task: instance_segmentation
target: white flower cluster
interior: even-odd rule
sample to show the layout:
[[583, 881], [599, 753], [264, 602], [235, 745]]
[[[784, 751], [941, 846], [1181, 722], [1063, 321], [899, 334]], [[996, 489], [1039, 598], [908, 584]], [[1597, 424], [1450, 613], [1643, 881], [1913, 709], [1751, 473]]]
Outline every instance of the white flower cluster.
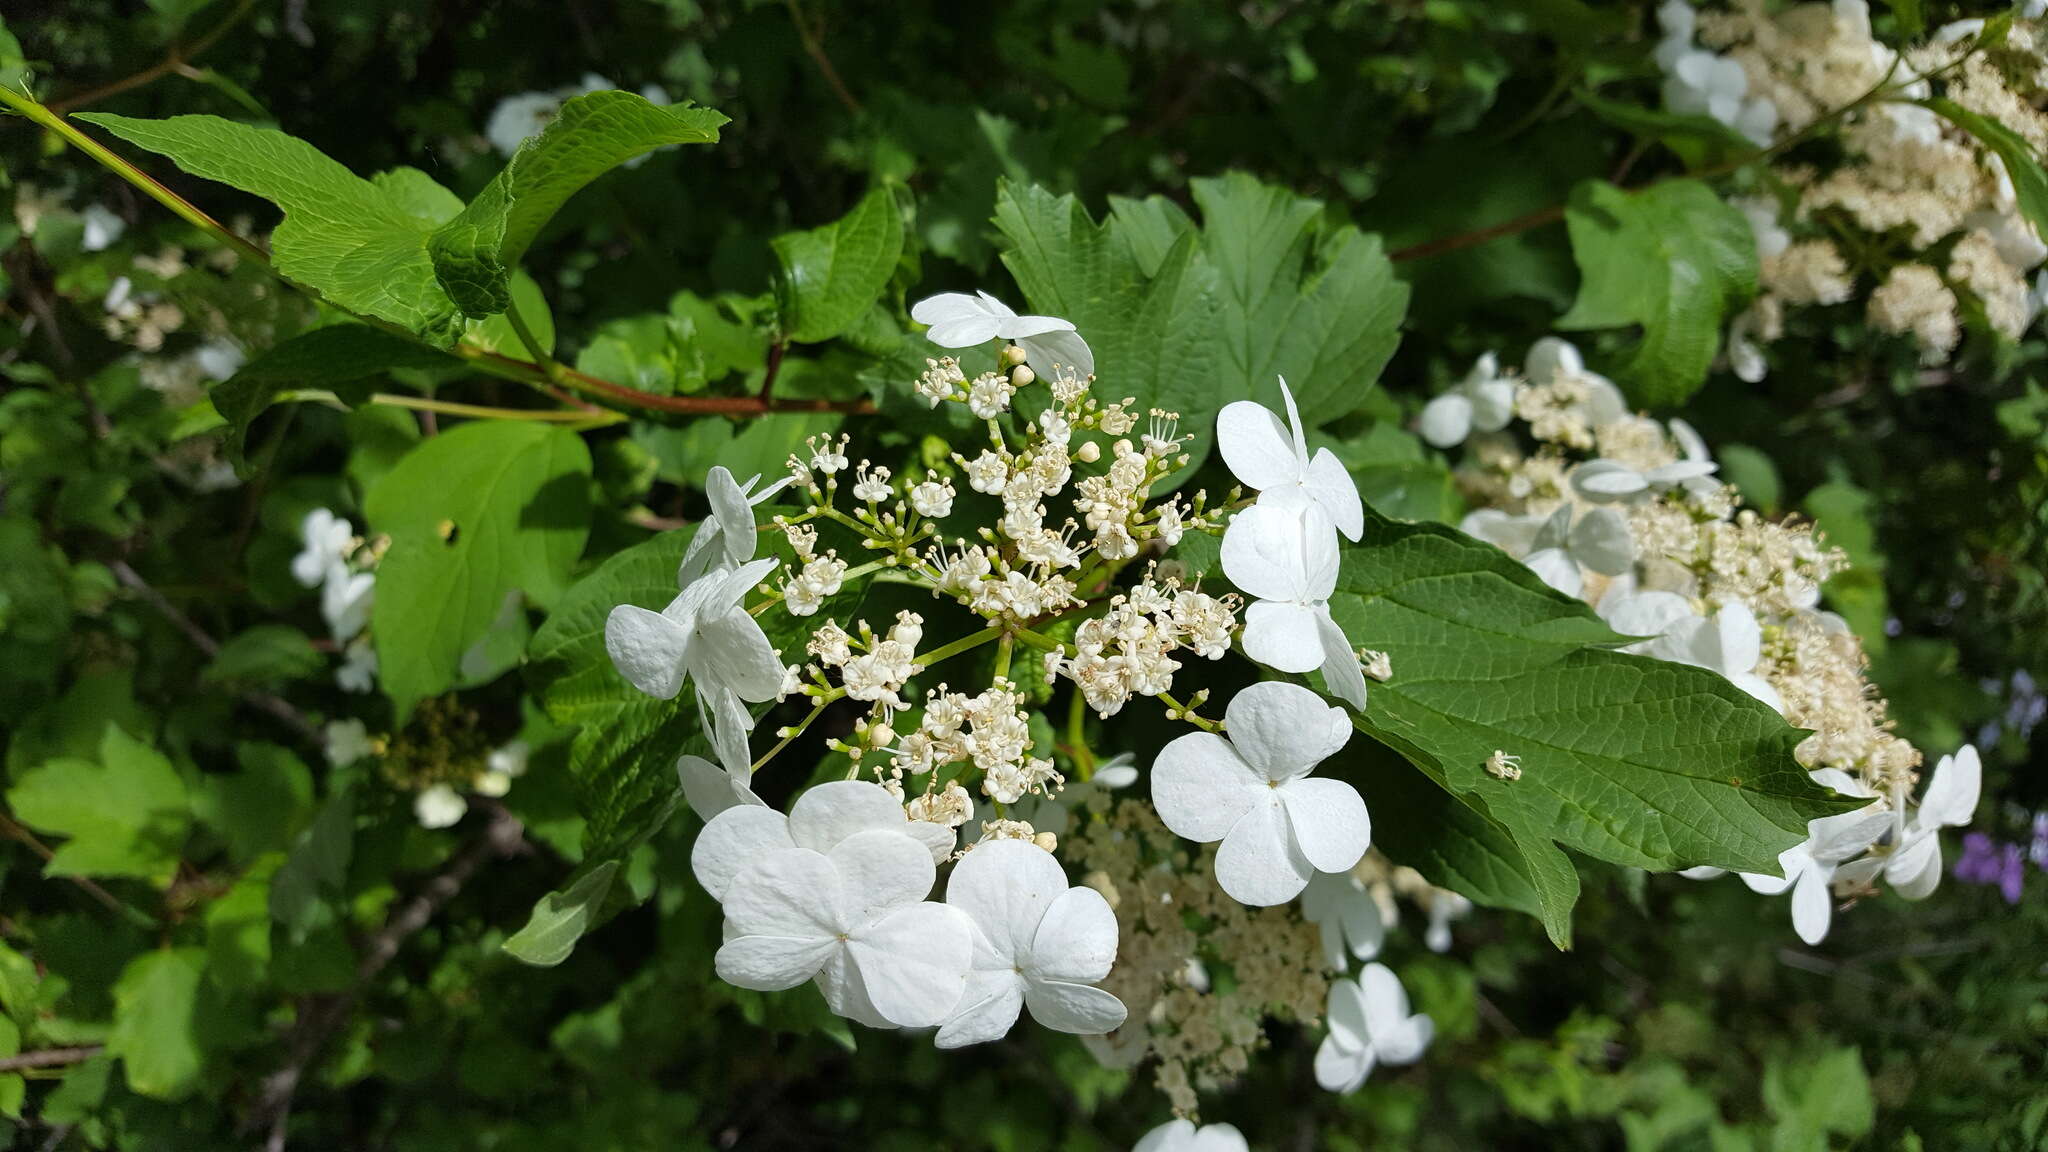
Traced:
[[[2033, 15], [2021, 14], [1994, 53], [1977, 42], [1983, 20], [1959, 21], [1936, 31], [1927, 43], [1901, 53], [1874, 39], [1867, 0], [1836, 0], [1772, 11], [1758, 0], [1737, 0], [1695, 11], [1680, 0], [1671, 0], [1659, 11], [1667, 29], [1689, 41], [1694, 31], [1725, 54], [1659, 48], [1667, 67], [1702, 75], [1723, 112], [1732, 93], [1782, 112], [1782, 121], [1750, 135], [1761, 146], [1784, 141], [1847, 107], [1841, 121], [1842, 159], [1826, 170], [1780, 164], [1769, 174], [1784, 196], [1737, 200], [1756, 236], [1762, 294], [1730, 326], [1726, 347], [1730, 367], [1743, 380], [1756, 383], [1769, 371], [1763, 348], [1782, 334], [1786, 307], [1839, 305], [1857, 297], [1859, 277], [1867, 277], [1866, 318], [1876, 329], [1912, 336], [1925, 363], [1944, 362], [1961, 340], [1964, 295], [1975, 299], [1992, 331], [2017, 339], [2041, 311], [2048, 275], [2026, 280], [2048, 257], [2048, 247], [2020, 211], [2012, 179], [2001, 160], [1970, 135], [1917, 102], [1938, 94], [1974, 114], [1999, 122], [2038, 150], [2048, 145], [2048, 117], [2038, 109], [2048, 73], [2048, 41]], [[1902, 234], [1911, 248], [1903, 257], [1884, 256], [1895, 244]], [[1667, 103], [1680, 107], [1671, 86], [1684, 86], [1676, 73], [1667, 84]]]
[[1239, 602], [1236, 596], [1213, 597], [1168, 578], [1156, 583], [1156, 569], [1129, 592], [1112, 597], [1106, 613], [1085, 620], [1076, 630], [1072, 657], [1055, 650], [1044, 655], [1047, 683], [1062, 675], [1071, 680], [1083, 694], [1088, 705], [1104, 718], [1117, 714], [1132, 695], [1157, 696], [1168, 691], [1181, 664], [1171, 654], [1184, 649], [1209, 660], [1220, 659], [1229, 648]]
[[301, 551], [291, 560], [291, 574], [302, 587], [321, 589], [321, 609], [335, 643], [343, 645], [343, 663], [336, 673], [337, 684], [347, 692], [366, 693], [374, 689], [378, 658], [366, 632], [374, 599], [375, 569], [385, 542], [365, 543], [348, 520], [323, 507], [308, 513], [301, 523]]
[[[1628, 650], [1717, 672], [1810, 734], [1796, 752], [1817, 783], [1873, 803], [1858, 811], [1812, 822], [1809, 839], [1780, 858], [1786, 877], [1745, 877], [1759, 891], [1794, 889], [1794, 921], [1802, 938], [1817, 943], [1828, 927], [1831, 888], [1847, 897], [1866, 892], [1879, 876], [1908, 899], [1931, 893], [1940, 875], [1938, 829], [1966, 824], [1975, 806], [1979, 768], [1974, 748], [1944, 759], [1917, 805], [1912, 801], [1921, 753], [1891, 732], [1883, 701], [1867, 680], [1862, 649], [1842, 618], [1819, 608], [1821, 584], [1845, 566], [1843, 553], [1823, 546], [1809, 525], [1769, 523], [1740, 505], [1698, 434], [1681, 420], [1664, 424], [1627, 412], [1613, 384], [1587, 371], [1575, 348], [1547, 337], [1530, 350], [1531, 380], [1516, 383], [1515, 409], [1535, 450], [1529, 453], [1504, 429], [1473, 441], [1459, 480], [1478, 508], [1460, 527], [1519, 559], [1558, 592], [1587, 601], [1620, 634], [1641, 637]], [[1519, 770], [1514, 757], [1500, 754], [1501, 774]], [[1597, 400], [1559, 404], [1568, 394]]]

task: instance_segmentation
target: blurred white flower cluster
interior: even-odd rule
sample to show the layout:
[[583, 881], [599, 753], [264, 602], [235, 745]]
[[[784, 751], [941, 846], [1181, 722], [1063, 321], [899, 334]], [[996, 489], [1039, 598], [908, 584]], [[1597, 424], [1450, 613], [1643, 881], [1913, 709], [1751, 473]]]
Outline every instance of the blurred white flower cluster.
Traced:
[[1615, 385], [1587, 369], [1576, 349], [1551, 336], [1529, 350], [1529, 378], [1509, 381], [1520, 420], [1468, 441], [1457, 480], [1475, 506], [1461, 528], [1519, 559], [1555, 590], [1590, 604], [1619, 634], [1642, 637], [1627, 650], [1712, 670], [1810, 733], [1796, 752], [1817, 783], [1871, 803], [1856, 811], [1812, 822], [1810, 839], [1781, 856], [1785, 877], [1744, 877], [1758, 892], [1794, 891], [1794, 926], [1809, 943], [1825, 935], [1835, 895], [1852, 900], [1881, 879], [1910, 900], [1930, 893], [1940, 877], [1939, 829], [1967, 824], [1975, 806], [1979, 771], [1976, 752], [1967, 746], [1923, 781], [1921, 752], [1893, 732], [1884, 701], [1867, 678], [1863, 647], [1842, 617], [1820, 608], [1822, 584], [1846, 567], [1845, 555], [1821, 541], [1810, 523], [1769, 521], [1743, 506], [1699, 435], [1680, 419], [1662, 423], [1628, 412]]

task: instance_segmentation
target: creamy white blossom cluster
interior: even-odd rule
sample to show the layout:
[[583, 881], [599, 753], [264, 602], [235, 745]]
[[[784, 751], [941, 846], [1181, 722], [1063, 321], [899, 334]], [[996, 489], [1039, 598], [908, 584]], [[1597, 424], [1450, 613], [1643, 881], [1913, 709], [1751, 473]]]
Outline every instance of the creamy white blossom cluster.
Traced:
[[[2035, 14], [2020, 13], [1994, 52], [1978, 41], [1983, 19], [1955, 22], [1936, 31], [1926, 43], [1900, 51], [1875, 39], [1866, 0], [1769, 8], [1758, 0], [1731, 0], [1694, 9], [1680, 0], [1668, 0], [1658, 15], [1671, 35], [1657, 55], [1671, 70], [1666, 99], [1675, 109], [1704, 98], [1719, 116], [1743, 98], [1781, 113], [1750, 136], [1759, 146], [1786, 142], [1837, 115], [1842, 158], [1817, 170], [1804, 152], [1798, 163], [1775, 163], [1769, 175], [1779, 193], [1737, 199], [1756, 237], [1761, 293], [1729, 326], [1725, 352], [1732, 372], [1753, 383], [1769, 372], [1764, 348], [1783, 333], [1786, 309], [1843, 304], [1861, 297], [1871, 326], [1911, 337], [1928, 365], [1948, 360], [1963, 335], [1964, 298], [1973, 300], [1992, 331], [2014, 340], [2035, 320], [2048, 293], [2048, 274], [2027, 280], [2048, 258], [2048, 247], [2020, 210], [2014, 184], [2002, 160], [1979, 141], [1919, 102], [1937, 95], [2006, 127], [2038, 150], [2048, 145], [2048, 117], [2039, 109], [2048, 74], [2048, 42]], [[1720, 55], [1686, 46], [1695, 33]]]
[[367, 542], [357, 534], [351, 522], [322, 507], [309, 512], [301, 522], [301, 549], [291, 561], [291, 574], [302, 587], [320, 589], [322, 613], [334, 641], [343, 647], [343, 663], [336, 673], [337, 684], [347, 692], [366, 693], [374, 690], [378, 659], [366, 630], [374, 600], [375, 572], [385, 541]]
[[[1817, 783], [1871, 803], [1858, 811], [1811, 822], [1809, 839], [1780, 858], [1785, 877], [1744, 877], [1758, 892], [1794, 891], [1794, 927], [1811, 944], [1825, 936], [1834, 894], [1849, 898], [1868, 892], [1880, 877], [1909, 900], [1926, 896], [1940, 879], [1939, 829], [1967, 824], [1976, 803], [1980, 767], [1972, 747], [1944, 759], [1916, 803], [1921, 753], [1892, 732], [1883, 701], [1866, 677], [1863, 649], [1842, 618], [1820, 607], [1821, 585], [1847, 564], [1843, 553], [1824, 544], [1808, 524], [1769, 522], [1742, 506], [1699, 434], [1680, 419], [1662, 423], [1628, 412], [1613, 384], [1587, 370], [1576, 348], [1548, 336], [1529, 351], [1530, 378], [1513, 381], [1515, 410], [1523, 423], [1473, 438], [1457, 478], [1477, 508], [1460, 527], [1519, 559], [1551, 587], [1588, 603], [1619, 633], [1640, 638], [1627, 650], [1709, 669], [1811, 733], [1796, 752]], [[1519, 774], [1519, 758], [1505, 749], [1488, 766], [1499, 775]], [[1693, 869], [1696, 879], [1719, 875], [1716, 869]]]

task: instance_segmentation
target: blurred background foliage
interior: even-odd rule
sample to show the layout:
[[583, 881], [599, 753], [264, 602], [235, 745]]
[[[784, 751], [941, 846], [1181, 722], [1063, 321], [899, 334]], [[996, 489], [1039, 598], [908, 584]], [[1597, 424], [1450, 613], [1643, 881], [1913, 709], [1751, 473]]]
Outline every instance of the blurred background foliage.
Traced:
[[[43, 880], [32, 835], [10, 820], [0, 892], [0, 1052], [105, 1043], [132, 1056], [0, 1074], [13, 1147], [159, 1149], [246, 1146], [283, 1070], [298, 1074], [292, 1141], [306, 1148], [1124, 1148], [1166, 1113], [1145, 1077], [1102, 1069], [1073, 1039], [1033, 1030], [987, 1048], [940, 1055], [921, 1039], [833, 1029], [815, 1005], [731, 990], [711, 975], [716, 908], [686, 877], [691, 820], [677, 819], [631, 865], [634, 891], [656, 890], [553, 969], [524, 968], [498, 946], [564, 870], [545, 848], [575, 840], [569, 787], [544, 751], [511, 802], [542, 850], [495, 859], [369, 980], [358, 980], [359, 937], [467, 847], [418, 828], [390, 790], [313, 783], [288, 720], [258, 729], [235, 702], [282, 691], [320, 665], [303, 632], [260, 625], [313, 614], [283, 571], [308, 508], [346, 507], [420, 435], [402, 412], [299, 410], [250, 443], [257, 477], [239, 487], [195, 491], [179, 411], [141, 381], [134, 330], [108, 336], [104, 297], [124, 275], [184, 313], [151, 354], [168, 360], [219, 334], [262, 348], [308, 323], [306, 306], [93, 166], [10, 119], [0, 137], [10, 217], [0, 221], [8, 324], [0, 327], [0, 711], [10, 785], [56, 756], [126, 763], [101, 745], [108, 724], [151, 733], [180, 762], [235, 766], [182, 778], [234, 860], [305, 840], [345, 795], [358, 831], [327, 881], [345, 912], [270, 935], [262, 901], [181, 872], [163, 898], [170, 924], [203, 917], [207, 980], [178, 1036], [107, 1034], [121, 1004], [196, 973], [173, 960], [137, 969], [164, 930], [120, 888]], [[900, 183], [916, 206], [904, 284], [1009, 294], [990, 221], [999, 178], [1074, 192], [1099, 215], [1111, 196], [1189, 198], [1190, 179], [1239, 169], [1323, 202], [1329, 218], [1381, 234], [1414, 292], [1402, 343], [1345, 448], [1376, 502], [1456, 520], [1451, 485], [1399, 430], [1423, 401], [1489, 348], [1513, 359], [1571, 303], [1579, 276], [1555, 223], [1475, 244], [1467, 233], [1556, 207], [1580, 179], [1651, 176], [1677, 162], [1596, 111], [1586, 94], [1655, 107], [1649, 6], [1556, 0], [1249, 0], [1235, 5], [1041, 0], [999, 4], [193, 0], [29, 2], [4, 16], [46, 102], [149, 117], [200, 111], [279, 124], [360, 173], [407, 163], [470, 196], [501, 166], [483, 131], [504, 97], [583, 85], [586, 74], [707, 104], [734, 119], [715, 148], [663, 152], [572, 199], [527, 257], [569, 361], [651, 390], [689, 392], [765, 371], [753, 303], [772, 286], [772, 236], [838, 219], [877, 181]], [[1399, 935], [1390, 957], [1440, 1036], [1424, 1062], [1340, 1099], [1314, 1089], [1308, 1037], [1277, 1027], [1246, 1081], [1204, 1106], [1264, 1148], [1910, 1149], [2048, 1147], [2048, 878], [2031, 869], [2019, 901], [1958, 883], [1916, 907], [1887, 896], [1842, 919], [1823, 948], [1799, 947], [1778, 905], [1741, 889], [1587, 867], [1574, 953], [1556, 953], [1533, 920], [1481, 913], [1440, 957]], [[1774, 346], [1774, 372], [1759, 386], [1719, 373], [1685, 408], [1755, 505], [1815, 518], [1860, 566], [1829, 595], [1860, 624], [1903, 732], [1925, 748], [1988, 745], [1982, 831], [2024, 844], [2048, 795], [2048, 745], [2030, 672], [2048, 667], [2048, 395], [2038, 337], [2013, 346], [1976, 332], [1951, 366], [1926, 372], [1844, 308]], [[613, 503], [687, 518], [707, 462], [765, 471], [820, 422], [710, 418], [599, 441], [596, 475]], [[544, 731], [509, 678], [462, 700], [489, 741]], [[830, 349], [779, 380], [784, 395], [844, 397], [868, 388]], [[1972, 13], [1964, 5], [1894, 3], [1877, 18], [1898, 31]], [[190, 180], [179, 185], [222, 219], [263, 215], [260, 202]], [[323, 1011], [340, 1021], [323, 1051], [292, 1053], [293, 1020]], [[112, 245], [89, 245], [90, 204], [127, 225]], [[195, 676], [192, 630], [230, 643]], [[622, 527], [598, 523], [590, 553], [617, 548]], [[173, 1089], [137, 1084], [135, 1052]], [[127, 579], [147, 558], [153, 593]]]

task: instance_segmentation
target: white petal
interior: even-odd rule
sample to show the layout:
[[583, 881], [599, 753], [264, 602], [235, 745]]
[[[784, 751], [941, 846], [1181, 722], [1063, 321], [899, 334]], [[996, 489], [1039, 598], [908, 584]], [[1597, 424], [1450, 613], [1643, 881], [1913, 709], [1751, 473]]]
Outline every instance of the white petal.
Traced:
[[1240, 643], [1246, 657], [1283, 672], [1301, 674], [1320, 667], [1325, 659], [1318, 622], [1328, 610], [1291, 602], [1256, 600], [1246, 609]]
[[729, 772], [704, 758], [692, 755], [685, 755], [679, 758], [677, 765], [679, 779], [688, 803], [701, 819], [708, 821], [727, 810], [737, 806], [766, 806], [764, 802]]
[[1328, 448], [1318, 450], [1309, 463], [1303, 483], [1307, 494], [1328, 517], [1344, 537], [1355, 542], [1361, 538], [1364, 526], [1363, 505], [1355, 483], [1343, 465]]
[[1474, 411], [1472, 401], [1465, 395], [1454, 392], [1437, 396], [1424, 407], [1418, 422], [1418, 432], [1427, 443], [1439, 448], [1448, 448], [1461, 443], [1467, 438], [1472, 428]]
[[1340, 1094], [1348, 1094], [1357, 1090], [1369, 1076], [1377, 1057], [1369, 1046], [1349, 1047], [1338, 1043], [1333, 1033], [1324, 1037], [1315, 1054], [1313, 1065], [1318, 1085], [1326, 1090]]
[[1531, 552], [1561, 549], [1569, 545], [1573, 509], [1569, 503], [1561, 503], [1540, 525], [1530, 545]]
[[1311, 690], [1287, 682], [1267, 681], [1247, 686], [1232, 697], [1224, 712], [1234, 755], [1263, 780], [1278, 782], [1308, 773], [1314, 765], [1334, 754], [1348, 742], [1352, 729], [1344, 710], [1328, 705]]
[[1269, 789], [1267, 796], [1254, 796], [1253, 802], [1230, 830], [1216, 856], [1215, 871], [1219, 886], [1232, 898], [1247, 906], [1260, 907], [1281, 904], [1298, 896], [1315, 870], [1297, 848], [1279, 796]]
[[1231, 473], [1248, 488], [1259, 490], [1301, 481], [1304, 463], [1296, 453], [1289, 432], [1272, 411], [1252, 401], [1237, 401], [1225, 406], [1217, 416], [1217, 447]]
[[743, 699], [757, 703], [774, 699], [781, 689], [784, 671], [777, 652], [768, 640], [758, 620], [742, 610], [734, 610], [720, 616], [699, 619], [691, 659], [692, 666], [700, 676], [728, 686]]
[[841, 876], [838, 899], [842, 923], [856, 927], [873, 921], [901, 907], [917, 903], [929, 895], [937, 874], [929, 852], [921, 843], [897, 831], [864, 831], [845, 838], [826, 854]]
[[972, 950], [972, 925], [964, 913], [942, 904], [927, 902], [906, 906], [850, 935], [847, 946], [873, 1004], [881, 1016], [902, 1028], [935, 1027], [946, 1018], [964, 991]]
[[720, 813], [711, 819], [697, 837], [691, 855], [692, 868], [700, 884], [716, 899], [723, 901], [734, 879], [750, 865], [783, 850], [796, 847], [789, 833], [787, 817], [769, 807], [739, 806]]
[[1596, 572], [1609, 576], [1615, 576], [1628, 569], [1635, 560], [1634, 538], [1627, 519], [1615, 508], [1593, 508], [1571, 528], [1569, 549], [1576, 560]]
[[1628, 466], [1612, 460], [1596, 459], [1579, 466], [1571, 472], [1570, 483], [1577, 492], [1588, 500], [1603, 502], [1622, 499], [1647, 490], [1650, 482], [1643, 474]]
[[933, 858], [935, 864], [941, 864], [951, 857], [957, 845], [959, 836], [955, 829], [926, 820], [906, 820], [906, 830], [910, 836], [924, 845]]
[[1034, 1020], [1045, 1027], [1070, 1034], [1100, 1035], [1120, 1028], [1127, 1018], [1127, 1008], [1118, 997], [1104, 990], [1085, 984], [1053, 980], [1030, 980], [1025, 983], [1024, 997]]
[[1539, 384], [1548, 383], [1560, 373], [1574, 374], [1583, 371], [1583, 361], [1577, 349], [1561, 338], [1550, 336], [1537, 340], [1524, 358], [1524, 370], [1531, 381]]
[[751, 779], [752, 766], [749, 739], [753, 726], [751, 713], [735, 693], [717, 682], [706, 682], [700, 677], [696, 694], [701, 719], [717, 759], [731, 771], [743, 772]]
[[1973, 745], [1964, 745], [1954, 756], [1944, 756], [1939, 762], [1921, 800], [1919, 820], [1924, 824], [1936, 823], [1949, 826], [1961, 826], [1969, 823], [1980, 799], [1982, 770], [1979, 754]]
[[1020, 339], [1016, 342], [1024, 351], [1028, 362], [1050, 374], [1056, 366], [1070, 370], [1078, 378], [1085, 378], [1093, 373], [1095, 367], [1092, 351], [1078, 332], [1069, 331], [1053, 331]]
[[1466, 534], [1496, 547], [1512, 557], [1520, 558], [1533, 547], [1534, 539], [1544, 522], [1542, 518], [1530, 516], [1515, 516], [1497, 509], [1482, 509], [1465, 516], [1458, 528]]
[[782, 990], [798, 986], [818, 973], [838, 948], [838, 941], [830, 936], [799, 937], [745, 935], [726, 940], [715, 956], [715, 970], [721, 979], [737, 987], [761, 991]]
[[1250, 805], [1262, 780], [1223, 737], [1203, 731], [1180, 736], [1162, 748], [1150, 772], [1153, 802], [1161, 821], [1176, 835], [1202, 844], [1221, 840]]
[[1017, 315], [1004, 320], [998, 334], [1005, 339], [1021, 342], [1029, 338], [1055, 333], [1072, 332], [1076, 329], [1071, 322], [1057, 317], [1030, 315]]
[[1773, 877], [1761, 874], [1738, 873], [1739, 877], [1748, 888], [1761, 895], [1775, 895], [1783, 893], [1795, 882], [1803, 869], [1809, 865], [1810, 860], [1802, 843], [1780, 854], [1778, 861], [1782, 877]]
[[1817, 945], [1826, 937], [1832, 913], [1832, 899], [1829, 889], [1828, 877], [1820, 869], [1808, 869], [1801, 874], [1794, 886], [1791, 903], [1792, 917], [1796, 933], [1808, 945]]
[[1262, 503], [1236, 513], [1227, 528], [1221, 548], [1221, 562], [1227, 577], [1249, 596], [1264, 600], [1303, 602], [1327, 599], [1335, 587], [1339, 560], [1335, 527], [1327, 515], [1311, 503], [1300, 503], [1298, 494], [1292, 503]]
[[754, 557], [757, 541], [751, 501], [728, 470], [722, 466], [715, 466], [707, 475], [706, 494], [721, 535], [725, 558], [734, 565], [743, 565]]
[[1420, 1058], [1433, 1038], [1433, 1021], [1427, 1015], [1417, 1014], [1409, 1016], [1392, 1027], [1375, 1032], [1373, 1046], [1380, 1060], [1389, 1064], [1411, 1064]]
[[1063, 892], [1048, 906], [1030, 941], [1030, 973], [1035, 977], [1089, 985], [1107, 977], [1116, 957], [1118, 934], [1116, 918], [1105, 898], [1093, 888], [1077, 886]]
[[1514, 415], [1515, 386], [1511, 380], [1491, 379], [1472, 383], [1468, 389], [1472, 406], [1472, 421], [1475, 428], [1487, 432], [1498, 431], [1506, 426]]
[[1279, 789], [1300, 854], [1321, 872], [1344, 873], [1357, 864], [1371, 841], [1371, 825], [1366, 805], [1356, 789], [1346, 782], [1333, 779], [1309, 777], [1289, 781]]
[[1132, 1152], [1189, 1152], [1190, 1143], [1196, 1136], [1197, 1129], [1193, 1123], [1185, 1119], [1178, 1118], [1150, 1130], [1134, 1147]]
[[1783, 715], [1784, 707], [1782, 698], [1775, 688], [1764, 678], [1750, 673], [1737, 673], [1727, 677], [1731, 684]]
[[1712, 658], [1715, 666], [1726, 674], [1751, 672], [1761, 659], [1761, 629], [1752, 611], [1742, 602], [1731, 602], [1722, 606], [1715, 614], [1713, 637], [1715, 648]]
[[1942, 858], [1938, 834], [1931, 830], [1910, 838], [1887, 861], [1883, 872], [1887, 881], [1901, 897], [1910, 900], [1924, 899], [1937, 888], [1941, 876]]
[[1032, 843], [1018, 840], [994, 840], [977, 845], [958, 862], [947, 884], [946, 903], [962, 910], [971, 918], [991, 948], [995, 960], [1007, 965], [1021, 963], [1031, 955], [1031, 945], [1049, 908], [1069, 889], [1066, 874], [1050, 853]]
[[1562, 548], [1542, 548], [1531, 552], [1524, 558], [1524, 563], [1548, 586], [1568, 597], [1577, 598], [1583, 589], [1583, 575], [1577, 562]]
[[879, 785], [863, 780], [838, 780], [820, 784], [807, 790], [792, 805], [788, 819], [789, 835], [795, 844], [824, 853], [846, 838], [861, 832], [878, 830], [904, 832], [908, 822], [901, 804]]
[[1187, 1152], [1249, 1152], [1247, 1141], [1236, 1127], [1227, 1123], [1218, 1123], [1204, 1126], [1196, 1133], [1192, 1143], [1187, 1147]]
[[1615, 631], [1624, 635], [1651, 638], [1660, 636], [1676, 622], [1693, 617], [1693, 609], [1689, 600], [1674, 593], [1662, 591], [1647, 591], [1619, 597], [1603, 597], [1600, 606], [1601, 614]]
[[690, 636], [682, 626], [666, 616], [634, 605], [618, 605], [608, 616], [606, 626], [606, 646], [613, 663], [636, 689], [658, 699], [673, 699], [680, 691]]
[[855, 965], [847, 948], [841, 947], [835, 949], [815, 979], [828, 1007], [837, 1015], [876, 1029], [890, 1029], [895, 1026], [880, 1014], [873, 1004], [859, 970]]
[[1327, 691], [1360, 712], [1365, 711], [1367, 703], [1367, 686], [1361, 665], [1347, 638], [1329, 613], [1326, 606], [1317, 611], [1316, 623], [1323, 652], [1323, 660], [1320, 666]]
[[995, 1040], [1007, 1035], [1015, 1024], [1023, 1008], [1025, 981], [1019, 973], [1011, 969], [973, 971], [967, 979], [964, 992], [954, 1012], [940, 1027], [935, 1037], [935, 1045], [941, 1049], [951, 1049]]

